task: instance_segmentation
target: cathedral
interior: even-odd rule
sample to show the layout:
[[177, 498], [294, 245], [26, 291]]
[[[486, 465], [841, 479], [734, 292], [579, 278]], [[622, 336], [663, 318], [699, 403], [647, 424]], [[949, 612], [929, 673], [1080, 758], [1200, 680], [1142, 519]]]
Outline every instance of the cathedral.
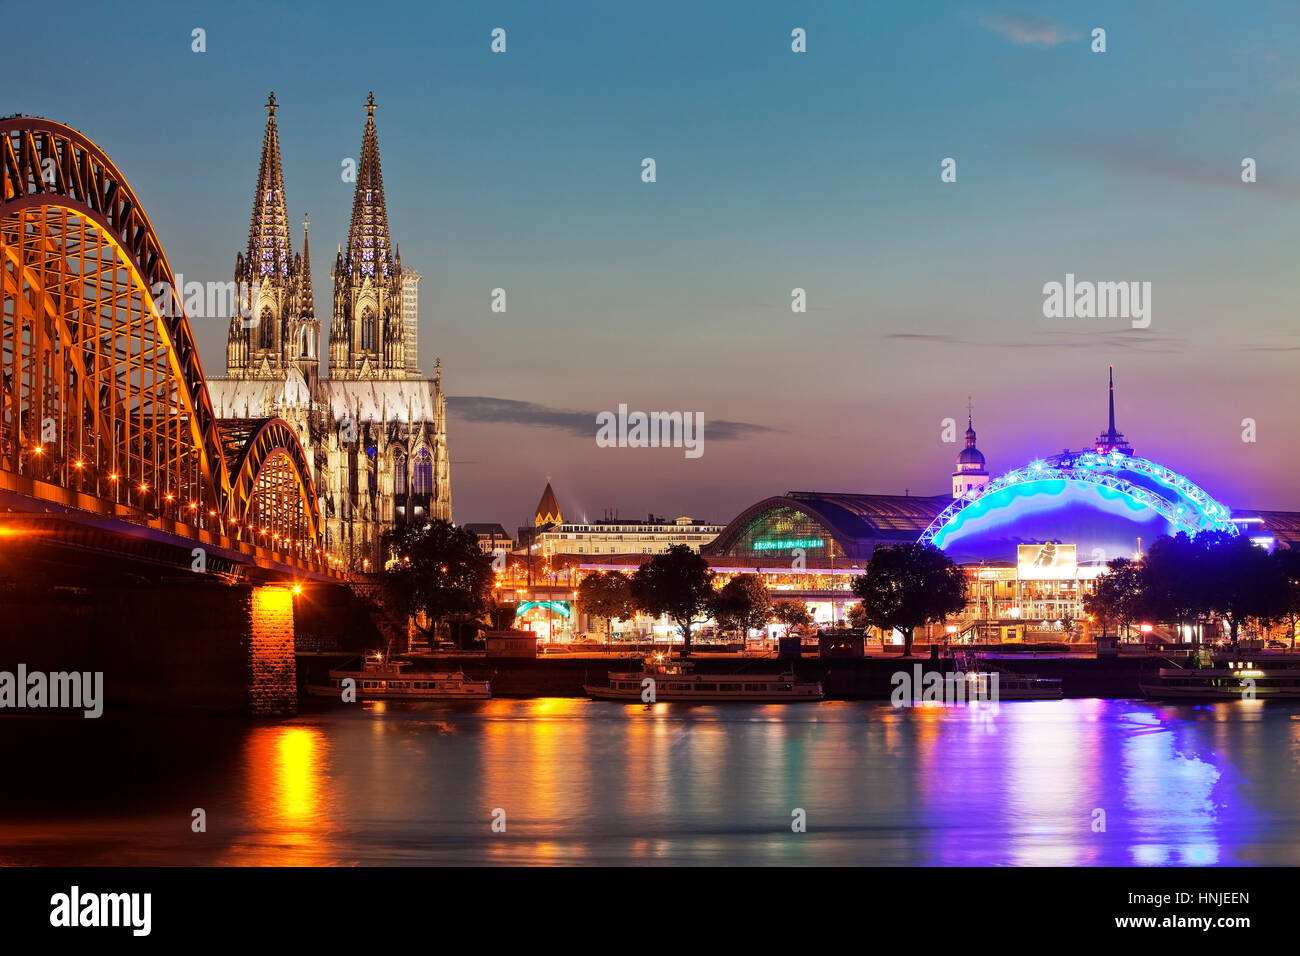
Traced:
[[326, 372], [321, 372], [320, 327], [313, 300], [308, 221], [304, 217], [301, 253], [294, 253], [283, 182], [274, 93], [266, 105], [268, 112], [247, 247], [236, 259], [235, 278], [242, 300], [229, 328], [225, 376], [207, 381], [217, 418], [255, 420], [280, 417], [294, 425], [309, 458], [324, 520], [327, 551], [357, 570], [382, 567], [381, 534], [406, 520], [451, 519], [450, 479], [440, 361], [435, 361], [433, 378], [424, 377], [417, 366], [418, 273], [405, 269], [390, 235], [375, 122], [373, 93], [368, 99], [347, 244], [339, 246], [333, 268], [333, 297]]

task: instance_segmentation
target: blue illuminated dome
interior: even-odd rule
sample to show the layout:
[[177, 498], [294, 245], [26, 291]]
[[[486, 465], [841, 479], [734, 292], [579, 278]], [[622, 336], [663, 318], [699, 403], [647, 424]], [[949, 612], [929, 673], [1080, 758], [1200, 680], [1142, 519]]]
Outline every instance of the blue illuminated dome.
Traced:
[[1109, 427], [1090, 450], [1058, 455], [1002, 475], [970, 494], [955, 499], [927, 528], [919, 540], [941, 547], [958, 563], [1017, 561], [1017, 545], [1053, 542], [1076, 545], [1080, 560], [1104, 561], [1138, 552], [1140, 541], [1147, 543], [1162, 535], [1217, 530], [1237, 533], [1229, 509], [1185, 477], [1150, 460], [1137, 456], [1115, 427], [1112, 372]]

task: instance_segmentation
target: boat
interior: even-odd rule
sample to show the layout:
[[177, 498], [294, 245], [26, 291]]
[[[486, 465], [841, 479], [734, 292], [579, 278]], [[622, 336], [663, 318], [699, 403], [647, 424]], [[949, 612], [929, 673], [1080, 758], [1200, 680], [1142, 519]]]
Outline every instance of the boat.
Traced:
[[[989, 680], [991, 674], [987, 672], [975, 672], [966, 674], [968, 682], [976, 684], [974, 688], [968, 687], [967, 699], [995, 700], [999, 702], [1037, 700], [1059, 700], [1063, 698], [1062, 681], [1058, 678], [1041, 678], [1034, 675], [1022, 675], [1005, 672], [997, 672], [996, 696], [992, 696]], [[978, 697], [971, 692], [978, 691]]]
[[489, 680], [477, 681], [468, 679], [462, 670], [450, 672], [407, 671], [408, 662], [365, 660], [362, 670], [330, 669], [329, 674], [331, 685], [308, 685], [307, 691], [311, 696], [342, 698], [344, 691], [343, 681], [352, 680], [357, 700], [466, 700], [487, 699], [491, 697]]
[[[996, 665], [980, 659], [977, 655], [967, 653], [956, 658], [959, 674], [964, 674], [967, 681], [966, 700], [1022, 701], [1027, 700], [1063, 700], [1062, 680], [1058, 678], [1041, 678], [1034, 674], [1024, 675], [1001, 669]], [[997, 676], [997, 691], [994, 697], [989, 678]]]
[[1300, 665], [1258, 666], [1251, 660], [1219, 660], [1192, 667], [1158, 668], [1154, 679], [1140, 679], [1139, 686], [1146, 696], [1153, 699], [1244, 700], [1259, 699], [1300, 699]]
[[696, 674], [693, 662], [666, 659], [660, 654], [646, 659], [640, 672], [609, 672], [607, 684], [584, 684], [584, 691], [593, 699], [614, 701], [723, 703], [727, 702], [770, 703], [821, 701], [824, 695], [820, 682], [801, 681], [791, 672], [776, 674]]

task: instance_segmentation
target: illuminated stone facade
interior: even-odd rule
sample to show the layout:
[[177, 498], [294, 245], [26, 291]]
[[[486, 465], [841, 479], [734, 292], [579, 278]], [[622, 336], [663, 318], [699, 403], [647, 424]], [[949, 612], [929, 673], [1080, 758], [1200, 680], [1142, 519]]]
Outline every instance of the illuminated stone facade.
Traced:
[[273, 94], [270, 101], [247, 250], [236, 258], [236, 281], [241, 290], [241, 309], [232, 318], [228, 339], [226, 376], [207, 383], [218, 418], [258, 419], [279, 416], [294, 425], [310, 460], [324, 520], [326, 549], [353, 567], [379, 566], [381, 534], [406, 520], [452, 519], [445, 405], [439, 360], [431, 380], [419, 374], [414, 347], [415, 303], [404, 301], [404, 293], [415, 288], [390, 237], [375, 124], [373, 97], [369, 98], [347, 246], [340, 245], [332, 274], [334, 289], [327, 375], [320, 372], [320, 324], [315, 315], [307, 225], [304, 221], [302, 254], [293, 254], [284, 189]]

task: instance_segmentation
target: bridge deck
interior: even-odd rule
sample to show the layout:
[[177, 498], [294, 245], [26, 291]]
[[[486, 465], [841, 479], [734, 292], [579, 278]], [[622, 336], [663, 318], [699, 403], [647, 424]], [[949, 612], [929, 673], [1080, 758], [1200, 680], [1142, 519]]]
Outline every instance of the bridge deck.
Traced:
[[54, 484], [0, 471], [0, 538], [22, 537], [27, 546], [112, 555], [124, 560], [193, 573], [194, 548], [202, 548], [207, 571], [233, 579], [268, 580], [306, 580], [343, 584], [345, 575], [265, 547], [94, 497]]

